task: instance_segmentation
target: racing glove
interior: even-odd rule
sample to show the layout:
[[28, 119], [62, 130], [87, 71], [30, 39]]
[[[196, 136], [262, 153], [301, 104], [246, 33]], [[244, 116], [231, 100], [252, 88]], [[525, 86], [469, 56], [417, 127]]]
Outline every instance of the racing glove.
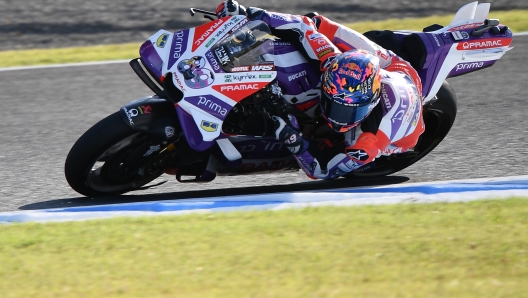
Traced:
[[289, 151], [296, 155], [303, 153], [307, 150], [309, 145], [309, 141], [305, 139], [299, 131], [298, 132], [299, 127], [296, 118], [292, 115], [288, 113], [288, 119], [287, 121], [277, 116], [273, 116], [272, 118], [274, 122], [275, 134], [276, 139], [284, 142], [286, 146]]
[[240, 5], [239, 4], [236, 0], [227, 0], [222, 2], [217, 6], [216, 13], [217, 17], [220, 18], [228, 16], [241, 15], [246, 15], [246, 11], [244, 6]]

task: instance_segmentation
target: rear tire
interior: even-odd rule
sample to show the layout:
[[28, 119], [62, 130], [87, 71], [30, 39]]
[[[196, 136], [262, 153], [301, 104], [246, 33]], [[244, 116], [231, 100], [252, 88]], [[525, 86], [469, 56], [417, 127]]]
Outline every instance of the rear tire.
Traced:
[[70, 150], [65, 163], [65, 175], [68, 183], [76, 192], [89, 197], [94, 197], [121, 194], [129, 191], [138, 189], [163, 174], [163, 170], [145, 171], [145, 167], [152, 160], [150, 156], [144, 156], [151, 144], [147, 134], [138, 132], [129, 127], [121, 118], [120, 113], [116, 112], [96, 124], [82, 135]]
[[429, 104], [424, 107], [424, 113], [425, 131], [420, 137], [414, 151], [400, 154], [395, 154], [388, 156], [381, 156], [374, 161], [372, 167], [362, 171], [350, 173], [346, 177], [373, 177], [384, 176], [392, 174], [402, 170], [410, 166], [428, 154], [443, 140], [450, 130], [455, 120], [457, 112], [457, 105], [456, 96], [453, 90], [446, 80], [437, 93], [437, 100]]

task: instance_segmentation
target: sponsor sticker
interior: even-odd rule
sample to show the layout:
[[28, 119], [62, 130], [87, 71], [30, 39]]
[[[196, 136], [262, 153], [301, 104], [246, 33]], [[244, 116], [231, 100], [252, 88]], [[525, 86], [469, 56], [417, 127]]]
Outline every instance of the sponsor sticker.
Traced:
[[168, 139], [172, 138], [175, 134], [175, 128], [171, 126], [167, 126], [166, 128], [165, 126], [165, 134], [167, 139]]
[[449, 29], [448, 32], [464, 30], [469, 29], [475, 28], [480, 26], [484, 24], [485, 23], [473, 23], [471, 24], [467, 24], [455, 27]]
[[138, 106], [138, 109], [141, 114], [150, 114], [152, 110], [151, 106], [149, 105], [145, 106]]
[[458, 41], [460, 40], [469, 39], [469, 34], [467, 32], [463, 31], [453, 31], [455, 32], [451, 32], [451, 34], [454, 40]]
[[323, 57], [328, 54], [332, 53], [335, 51], [332, 49], [328, 49], [318, 54], [318, 57], [319, 59]]
[[322, 51], [326, 49], [333, 49], [333, 46], [329, 44], [322, 46], [317, 49], [316, 48], [316, 53], [320, 53]]
[[221, 85], [213, 85], [212, 88], [217, 91], [237, 102], [265, 87], [269, 83], [265, 82], [253, 82], [249, 83], [236, 83]]
[[215, 39], [216, 38], [212, 38], [206, 45], [206, 48], [208, 48], [214, 43]]
[[284, 15], [277, 13], [271, 13], [271, 18], [274, 19], [275, 19], [287, 22], [291, 20], [290, 19]]
[[275, 41], [273, 43], [274, 46], [291, 46], [291, 43], [290, 42], [286, 42], [280, 41], [279, 42]]
[[[241, 72], [236, 72], [238, 73], [232, 74], [224, 75], [224, 80], [226, 83], [239, 82], [244, 82], [258, 80], [259, 76], [255, 74], [251, 73], [239, 74]], [[269, 73], [266, 77], [266, 75], [260, 75], [260, 78], [267, 78], [272, 76]]]
[[206, 53], [206, 57], [212, 67], [213, 67], [214, 71], [220, 71], [220, 66], [216, 59], [215, 59], [213, 54], [209, 51]]
[[248, 90], [252, 90], [256, 91], [260, 89], [258, 85], [259, 84], [236, 84], [232, 85], [227, 85], [221, 86], [220, 90], [223, 91], [237, 91]]
[[274, 65], [253, 65], [255, 66], [251, 66], [251, 70], [254, 71], [269, 71], [274, 70]]
[[471, 41], [467, 41], [458, 43], [457, 48], [457, 50], [467, 50], [482, 49], [507, 46], [511, 43], [511, 38], [488, 38], [486, 39], [477, 40]]
[[304, 70], [302, 71], [292, 75], [288, 76], [288, 81], [291, 81], [299, 78], [302, 77], [306, 76], [307, 73], [306, 70]]
[[189, 30], [183, 30], [185, 31], [181, 31], [174, 33], [172, 41], [171, 54], [169, 58], [169, 61], [168, 68], [171, 68], [176, 62], [176, 61], [180, 59], [182, 54], [187, 50], [187, 43]]
[[215, 101], [203, 96], [200, 96], [198, 101], [197, 106], [202, 108], [203, 109], [208, 110], [215, 113], [215, 114], [219, 114], [223, 116], [226, 116], [228, 111], [225, 107], [222, 106], [221, 101]]
[[239, 29], [245, 24], [249, 22], [249, 19], [245, 18], [241, 21], [230, 30], [230, 32], [234, 32]]
[[127, 108], [123, 107], [122, 109], [126, 115], [130, 125], [134, 125], [133, 119], [132, 118], [137, 116], [139, 113], [137, 109], [132, 109], [128, 110]]
[[437, 34], [432, 34], [433, 37], [435, 41], [437, 46], [440, 47], [441, 47], [441, 44], [439, 40], [436, 35]]
[[480, 68], [484, 66], [484, 62], [473, 62], [469, 63], [461, 63], [456, 65], [455, 70], [455, 71], [459, 71], [470, 70]]
[[230, 59], [227, 53], [224, 48], [225, 47], [220, 47], [214, 50], [215, 54], [222, 65], [225, 65], [230, 62]]
[[230, 70], [233, 72], [246, 72], [250, 70], [249, 66], [238, 66], [233, 68]]
[[232, 107], [228, 104], [214, 96], [210, 95], [205, 95], [201, 96], [196, 96], [186, 97], [186, 101], [195, 106], [203, 110], [217, 118], [223, 119], [227, 116], [228, 112]]
[[210, 121], [204, 120], [202, 120], [201, 124], [201, 128], [205, 131], [209, 132], [213, 132], [217, 131], [219, 125], [216, 123]]
[[178, 86], [182, 92], [186, 92], [186, 90], [183, 85], [180, 79], [179, 78], [178, 73], [174, 72], [173, 75], [174, 80], [177, 82]]
[[309, 34], [308, 39], [313, 41], [313, 40], [321, 38], [323, 38], [323, 35], [320, 33], [315, 33], [310, 35]]
[[220, 25], [224, 23], [224, 19], [218, 19], [218, 20], [204, 24], [195, 28], [195, 41], [193, 45], [192, 49], [193, 53], [210, 35], [220, 27]]
[[351, 158], [356, 160], [363, 161], [367, 160], [369, 157], [366, 151], [359, 149], [355, 149], [357, 150], [351, 150], [347, 152], [347, 155]]
[[356, 70], [349, 70], [340, 68], [338, 71], [338, 73], [342, 75], [346, 75], [355, 78], [356, 80], [360, 80], [362, 75], [361, 72], [357, 72]]
[[383, 100], [383, 101], [387, 110], [390, 110], [392, 108], [392, 104], [391, 104], [389, 96], [386, 91], [384, 87], [383, 87], [381, 91], [383, 92], [381, 92]]
[[254, 75], [250, 73], [246, 73], [248, 74], [238, 75], [233, 75], [233, 81], [237, 82], [241, 82], [251, 80], [257, 79], [257, 75]]
[[169, 35], [169, 34], [164, 33], [157, 39], [156, 46], [160, 48], [164, 48], [167, 42]]
[[325, 69], [327, 68], [333, 63], [336, 56], [332, 56], [328, 58], [322, 63], [323, 67], [321, 68]]

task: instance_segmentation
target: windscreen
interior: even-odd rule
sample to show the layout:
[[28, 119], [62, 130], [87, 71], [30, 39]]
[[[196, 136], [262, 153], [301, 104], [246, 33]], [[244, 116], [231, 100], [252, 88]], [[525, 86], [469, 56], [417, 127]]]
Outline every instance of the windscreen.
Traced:
[[[276, 38], [270, 34], [270, 30], [266, 23], [259, 21], [252, 21], [230, 34], [211, 49], [224, 71], [229, 72], [233, 72], [235, 67], [257, 65], [263, 62], [274, 62], [269, 58], [273, 56], [265, 54], [273, 54], [273, 40]], [[268, 58], [266, 59], [264, 55]]]

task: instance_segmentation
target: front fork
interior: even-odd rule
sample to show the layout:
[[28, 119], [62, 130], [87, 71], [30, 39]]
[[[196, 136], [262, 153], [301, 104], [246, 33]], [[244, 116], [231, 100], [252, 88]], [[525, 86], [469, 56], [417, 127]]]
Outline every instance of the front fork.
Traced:
[[[158, 170], [162, 168], [168, 174], [175, 174], [178, 181], [183, 182], [196, 182], [209, 181], [213, 180], [216, 175], [215, 173], [206, 171], [208, 161], [210, 154], [209, 150], [202, 152], [198, 152], [191, 149], [187, 144], [173, 104], [166, 100], [157, 96], [151, 96], [130, 102], [121, 108], [120, 113], [122, 119], [128, 126], [137, 131], [147, 133], [150, 139], [151, 144], [144, 156], [152, 155], [152, 162], [143, 170], [148, 171]], [[193, 176], [196, 178], [189, 180], [184, 180], [181, 176]]]
[[130, 102], [120, 109], [120, 114], [123, 121], [131, 128], [139, 132], [143, 132], [169, 142], [178, 137], [181, 132], [181, 127], [173, 104], [157, 96], [151, 96]]

